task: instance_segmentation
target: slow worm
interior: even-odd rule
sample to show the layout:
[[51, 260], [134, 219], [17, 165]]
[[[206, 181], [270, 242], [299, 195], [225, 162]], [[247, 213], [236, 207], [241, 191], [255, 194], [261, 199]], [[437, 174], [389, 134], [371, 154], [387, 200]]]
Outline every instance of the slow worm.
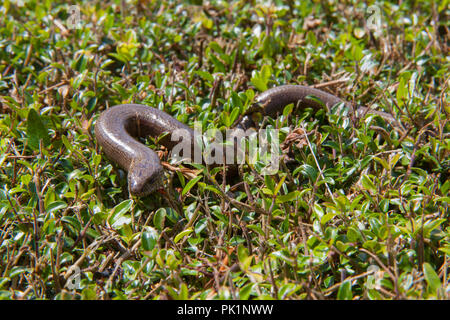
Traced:
[[[161, 185], [163, 174], [163, 169], [158, 156], [154, 151], [140, 142], [135, 138], [149, 136], [157, 137], [164, 135], [160, 142], [170, 150], [176, 145], [178, 141], [171, 141], [171, 134], [178, 129], [184, 129], [193, 142], [194, 133], [192, 129], [161, 110], [143, 105], [135, 104], [123, 104], [109, 108], [100, 115], [95, 125], [95, 134], [98, 142], [107, 156], [128, 172], [128, 185], [130, 193], [137, 196], [144, 196], [153, 192]], [[333, 95], [311, 87], [296, 85], [285, 85], [266, 90], [256, 98], [255, 104], [261, 108], [263, 114], [271, 117], [275, 117], [282, 112], [285, 106], [291, 103], [295, 104], [302, 108], [311, 107], [319, 110], [324, 104], [328, 110], [336, 104], [344, 103], [352, 114], [354, 110], [350, 104]], [[358, 106], [356, 112], [358, 116], [367, 112], [375, 113], [394, 125], [396, 121], [390, 114]], [[236, 127], [249, 127], [242, 122]]]

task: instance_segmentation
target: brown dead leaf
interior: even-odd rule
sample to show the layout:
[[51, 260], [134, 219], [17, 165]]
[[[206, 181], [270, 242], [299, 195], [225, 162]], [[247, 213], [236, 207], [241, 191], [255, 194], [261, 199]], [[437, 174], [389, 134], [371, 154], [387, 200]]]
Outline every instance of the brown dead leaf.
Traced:
[[141, 91], [139, 94], [139, 98], [142, 100], [146, 98], [147, 96], [147, 92], [145, 91]]
[[[236, 248], [232, 247], [228, 247], [227, 249], [227, 253], [221, 261], [221, 266], [220, 264], [219, 270], [220, 272], [224, 272], [228, 270], [229, 258], [230, 255], [234, 250]], [[220, 259], [220, 258], [217, 254], [217, 258]], [[220, 252], [222, 252], [221, 250]]]
[[87, 133], [91, 124], [92, 119], [88, 120], [89, 119], [82, 119], [81, 123], [82, 127], [82, 129], [83, 133]]
[[58, 93], [64, 98], [66, 98], [69, 93], [70, 89], [70, 85], [64, 85], [58, 88]]
[[307, 139], [306, 141], [305, 131], [301, 128], [297, 128], [288, 134], [284, 141], [281, 145], [282, 150], [288, 149], [295, 143], [298, 148], [301, 148], [307, 145]]
[[62, 36], [67, 37], [70, 33], [68, 29], [57, 19], [53, 19], [54, 26], [55, 25], [57, 27], [57, 31], [59, 29]]
[[179, 172], [183, 174], [183, 176], [189, 179], [191, 179], [195, 178], [199, 175], [202, 170], [186, 168], [184, 167], [177, 167], [173, 166], [167, 162], [162, 161], [161, 164], [167, 169], [174, 172]]
[[186, 109], [186, 113], [189, 114], [191, 114], [195, 112], [195, 109], [192, 107], [187, 107]]
[[315, 19], [315, 18], [311, 16], [307, 16], [309, 17], [306, 17], [303, 27], [304, 30], [309, 30], [317, 28], [322, 22], [322, 20], [320, 19]]

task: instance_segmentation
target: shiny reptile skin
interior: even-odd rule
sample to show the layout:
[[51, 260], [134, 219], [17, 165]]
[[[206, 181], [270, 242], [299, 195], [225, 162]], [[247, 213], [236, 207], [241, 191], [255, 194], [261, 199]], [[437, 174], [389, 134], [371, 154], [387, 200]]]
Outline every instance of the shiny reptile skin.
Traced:
[[[163, 111], [143, 105], [135, 104], [124, 104], [111, 107], [102, 113], [95, 124], [95, 134], [98, 142], [107, 156], [128, 172], [128, 186], [131, 194], [137, 196], [146, 196], [160, 187], [163, 175], [163, 170], [158, 155], [152, 150], [136, 139], [140, 137], [151, 136], [156, 137], [166, 135], [159, 141], [170, 150], [177, 142], [171, 142], [171, 133], [177, 129], [185, 129], [193, 141], [194, 132], [191, 128], [175, 119]], [[298, 104], [302, 108], [309, 107], [320, 109], [323, 103], [328, 110], [336, 104], [344, 102], [352, 113], [353, 107], [336, 96], [314, 88], [300, 85], [284, 85], [267, 90], [256, 98], [256, 104], [262, 107], [264, 115], [275, 117], [282, 112], [285, 106], [291, 103]], [[389, 122], [395, 122], [394, 118], [389, 114], [364, 107], [360, 107], [356, 110], [358, 115], [367, 112], [377, 114]], [[248, 126], [238, 124], [238, 127]], [[318, 98], [312, 100], [311, 96]], [[319, 99], [322, 104], [316, 100]]]

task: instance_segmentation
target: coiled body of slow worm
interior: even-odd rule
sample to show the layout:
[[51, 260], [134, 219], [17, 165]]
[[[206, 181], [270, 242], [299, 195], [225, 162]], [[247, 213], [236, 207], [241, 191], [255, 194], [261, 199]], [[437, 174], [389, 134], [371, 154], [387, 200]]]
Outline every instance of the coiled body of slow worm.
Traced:
[[[125, 104], [112, 107], [102, 113], [95, 124], [95, 134], [98, 142], [107, 156], [128, 172], [128, 187], [131, 195], [144, 196], [153, 192], [161, 185], [163, 174], [163, 168], [157, 155], [153, 150], [136, 140], [137, 137], [151, 136], [155, 137], [164, 135], [160, 142], [170, 149], [178, 143], [171, 140], [171, 134], [178, 129], [183, 129], [193, 142], [194, 133], [193, 129], [175, 119], [161, 110], [138, 104]], [[282, 112], [286, 105], [293, 103], [302, 108], [309, 107], [320, 109], [325, 105], [328, 110], [333, 106], [340, 103], [345, 103], [351, 113], [353, 109], [348, 103], [333, 95], [311, 87], [296, 85], [285, 85], [266, 90], [256, 98], [256, 104], [262, 107], [263, 114], [271, 117], [275, 117]], [[395, 124], [396, 120], [388, 113], [372, 110], [365, 107], [360, 107], [356, 110], [356, 114], [371, 113], [376, 113], [387, 121]]]

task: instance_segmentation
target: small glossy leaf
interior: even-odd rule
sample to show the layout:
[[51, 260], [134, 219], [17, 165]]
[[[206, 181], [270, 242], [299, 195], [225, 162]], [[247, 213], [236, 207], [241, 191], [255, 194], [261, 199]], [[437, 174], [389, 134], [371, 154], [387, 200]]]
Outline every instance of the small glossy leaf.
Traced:
[[187, 183], [183, 189], [182, 194], [183, 195], [184, 195], [199, 181], [202, 177], [201, 175], [191, 180]]
[[144, 250], [149, 251], [153, 250], [153, 249], [157, 243], [159, 237], [158, 233], [155, 229], [150, 227], [146, 227], [145, 231], [142, 232], [141, 240], [142, 246]]
[[351, 288], [351, 282], [347, 280], [345, 280], [340, 286], [338, 290], [337, 297], [338, 300], [352, 300], [353, 296]]
[[181, 239], [189, 235], [193, 231], [192, 228], [190, 228], [183, 230], [183, 231], [176, 235], [174, 239], [174, 243], [178, 243]]
[[425, 277], [426, 280], [429, 286], [433, 293], [437, 293], [437, 291], [441, 286], [441, 282], [439, 277], [435, 271], [429, 263], [425, 262], [423, 265], [423, 270]]
[[48, 133], [48, 130], [44, 124], [41, 118], [34, 108], [30, 108], [28, 113], [27, 124], [27, 134], [28, 144], [32, 149], [37, 150], [39, 149], [40, 142], [42, 139], [44, 147], [50, 145], [50, 137]]

